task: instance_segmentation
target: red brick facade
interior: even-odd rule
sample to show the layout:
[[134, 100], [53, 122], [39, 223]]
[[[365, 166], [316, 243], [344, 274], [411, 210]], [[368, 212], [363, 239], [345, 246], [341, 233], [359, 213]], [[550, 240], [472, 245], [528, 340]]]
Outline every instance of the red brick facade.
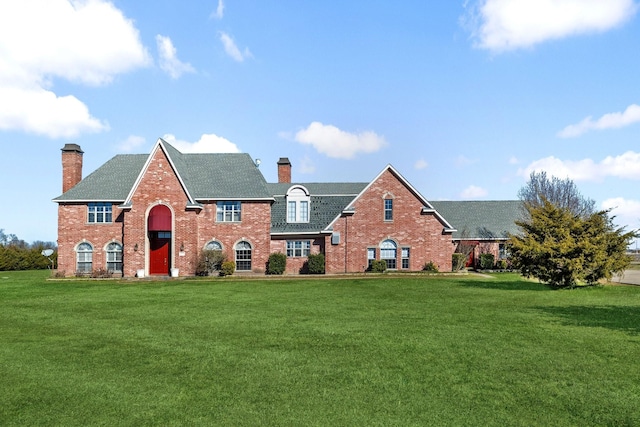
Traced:
[[[386, 240], [392, 240], [396, 245], [396, 268], [402, 271], [402, 248], [409, 249], [408, 270], [412, 271], [421, 270], [426, 262], [434, 262], [440, 271], [451, 271], [452, 254], [454, 250], [451, 233], [444, 233], [445, 225], [432, 213], [423, 213], [424, 202], [397, 176], [390, 169], [386, 169], [365, 191], [355, 202], [353, 213], [344, 214], [333, 226], [334, 233], [339, 233], [339, 244], [328, 242], [326, 250], [327, 273], [363, 272], [368, 268], [368, 248], [375, 249], [376, 259], [381, 259], [380, 244]], [[384, 199], [393, 199], [392, 220], [385, 220]]]
[[[58, 270], [68, 275], [76, 274], [78, 244], [87, 241], [93, 248], [92, 270], [107, 269], [107, 246], [114, 241], [122, 246], [122, 274], [126, 277], [150, 274], [153, 238], [148, 226], [150, 211], [161, 204], [170, 210], [170, 240], [165, 274], [194, 275], [201, 250], [212, 240], [220, 243], [228, 260], [235, 260], [235, 248], [238, 242], [245, 241], [251, 245], [251, 271], [264, 274], [270, 253], [276, 252], [287, 253], [287, 240], [310, 240], [312, 254], [325, 253], [327, 273], [363, 272], [368, 267], [368, 249], [375, 249], [376, 259], [382, 259], [381, 244], [390, 240], [396, 247], [396, 269], [414, 271], [422, 269], [425, 263], [434, 262], [441, 271], [450, 271], [454, 246], [448, 224], [432, 210], [425, 210], [426, 201], [391, 167], [386, 168], [356, 199], [344, 214], [334, 221], [331, 230], [318, 230], [314, 235], [284, 236], [271, 234], [271, 200], [241, 200], [241, 220], [237, 222], [217, 222], [216, 199], [195, 205], [162, 147], [159, 143], [149, 157], [142, 172], [125, 204], [112, 202], [112, 221], [105, 223], [88, 223], [88, 203], [59, 201], [58, 217]], [[63, 175], [66, 184], [67, 177], [77, 172], [79, 156], [81, 166], [82, 154], [77, 152], [63, 152]], [[292, 257], [287, 258], [287, 274], [297, 274], [303, 270], [307, 256]], [[279, 162], [279, 178], [290, 179], [290, 162]], [[391, 218], [385, 218], [385, 200], [392, 200]], [[408, 249], [409, 257], [403, 261], [403, 249]]]

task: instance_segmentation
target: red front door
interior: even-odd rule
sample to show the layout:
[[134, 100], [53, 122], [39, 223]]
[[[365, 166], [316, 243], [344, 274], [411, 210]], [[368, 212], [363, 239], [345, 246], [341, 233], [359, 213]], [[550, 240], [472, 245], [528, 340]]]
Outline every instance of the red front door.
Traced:
[[[164, 232], [152, 233], [150, 240], [150, 248], [149, 271], [150, 275], [169, 275], [170, 244], [171, 242], [170, 233]], [[169, 238], [165, 236], [169, 234]]]

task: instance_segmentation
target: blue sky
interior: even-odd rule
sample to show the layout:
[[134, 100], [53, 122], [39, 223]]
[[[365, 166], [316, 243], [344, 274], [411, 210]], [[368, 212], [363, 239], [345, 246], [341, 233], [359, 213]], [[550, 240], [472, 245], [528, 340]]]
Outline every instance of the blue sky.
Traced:
[[57, 207], [51, 200], [62, 192], [60, 149], [67, 143], [79, 143], [84, 151], [85, 176], [116, 154], [147, 153], [160, 136], [185, 152], [242, 151], [262, 160], [261, 169], [267, 181], [275, 182], [278, 157], [290, 157], [294, 182], [370, 181], [390, 162], [429, 200], [514, 200], [532, 170], [546, 170], [549, 175], [572, 178], [585, 196], [595, 199], [600, 207], [613, 208], [619, 224], [640, 229], [640, 101], [639, 4], [631, 0], [594, 0], [326, 1], [322, 2], [211, 0], [141, 2], [132, 0], [23, 0], [0, 3], [0, 137], [2, 144], [0, 228], [27, 241], [56, 239]]

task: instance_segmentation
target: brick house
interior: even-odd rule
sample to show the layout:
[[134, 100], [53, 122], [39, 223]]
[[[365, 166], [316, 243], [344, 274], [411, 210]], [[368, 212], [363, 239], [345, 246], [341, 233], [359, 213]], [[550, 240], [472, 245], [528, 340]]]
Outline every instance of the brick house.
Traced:
[[441, 271], [450, 271], [456, 229], [391, 165], [386, 166], [371, 182], [353, 183], [291, 183], [291, 164], [286, 157], [278, 161], [278, 183], [267, 183], [257, 165], [248, 154], [184, 154], [160, 138], [149, 154], [117, 155], [83, 179], [82, 174], [83, 150], [76, 144], [67, 144], [62, 150], [63, 194], [53, 200], [58, 206], [58, 270], [68, 275], [104, 269], [128, 277], [148, 275], [193, 276], [202, 249], [218, 249], [237, 264], [237, 272], [264, 273], [270, 253], [279, 252], [287, 254], [287, 275], [301, 272], [309, 253], [324, 253], [327, 273], [363, 272], [372, 259], [383, 259], [390, 269], [420, 271], [425, 263], [434, 262]]

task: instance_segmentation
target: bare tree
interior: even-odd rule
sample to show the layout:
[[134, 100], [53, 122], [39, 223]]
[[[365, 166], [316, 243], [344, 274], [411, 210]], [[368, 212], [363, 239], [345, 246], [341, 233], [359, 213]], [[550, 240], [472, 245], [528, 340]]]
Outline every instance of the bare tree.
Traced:
[[526, 185], [519, 190], [518, 196], [523, 202], [523, 206], [526, 212], [533, 208], [538, 208], [543, 206], [545, 200], [557, 207], [563, 209], [567, 209], [572, 213], [582, 218], [585, 218], [596, 212], [595, 201], [585, 197], [581, 194], [572, 180], [568, 178], [560, 179], [554, 176], [548, 177], [545, 171], [540, 172], [532, 172]]

